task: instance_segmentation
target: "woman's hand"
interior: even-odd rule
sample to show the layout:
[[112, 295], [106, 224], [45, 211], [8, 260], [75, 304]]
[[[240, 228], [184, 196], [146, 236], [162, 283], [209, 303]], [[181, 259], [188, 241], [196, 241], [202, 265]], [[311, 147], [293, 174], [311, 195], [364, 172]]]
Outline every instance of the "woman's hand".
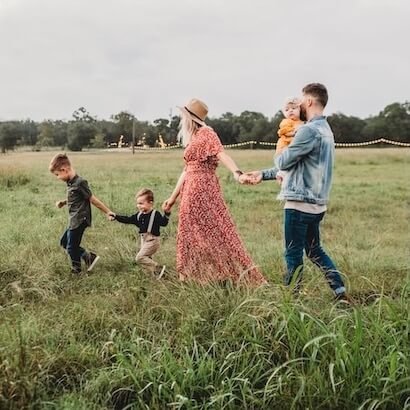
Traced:
[[175, 198], [174, 200], [171, 196], [170, 198], [169, 198], [163, 203], [162, 208], [164, 212], [170, 212], [172, 207], [175, 203]]
[[242, 184], [253, 185], [259, 184], [262, 180], [262, 173], [259, 171], [251, 171], [253, 172], [248, 172], [241, 175], [240, 178], [239, 182]]

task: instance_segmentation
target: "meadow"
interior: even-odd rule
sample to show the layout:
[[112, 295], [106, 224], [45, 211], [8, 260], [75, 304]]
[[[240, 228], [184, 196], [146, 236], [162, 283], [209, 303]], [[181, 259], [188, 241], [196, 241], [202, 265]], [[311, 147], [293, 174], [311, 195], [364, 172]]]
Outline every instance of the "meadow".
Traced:
[[[297, 298], [281, 285], [284, 269], [282, 231], [282, 204], [275, 199], [280, 187], [272, 180], [253, 187], [237, 185], [225, 169], [217, 170], [226, 201], [247, 248], [270, 282], [270, 286], [257, 289], [237, 288], [229, 284], [201, 286], [179, 282], [174, 272], [177, 208], [173, 211], [170, 225], [163, 230], [162, 247], [156, 259], [170, 268], [168, 274], [159, 281], [144, 274], [134, 263], [137, 233], [133, 227], [109, 221], [97, 209], [93, 208], [93, 227], [86, 231], [83, 244], [102, 256], [93, 273], [75, 277], [70, 273], [67, 257], [58, 244], [67, 222], [67, 209], [56, 209], [54, 202], [65, 197], [65, 186], [47, 171], [53, 152], [18, 152], [0, 156], [0, 409], [323, 409], [410, 409], [410, 148], [337, 149], [334, 184], [328, 211], [322, 229], [322, 241], [343, 274], [356, 305], [349, 310], [334, 304], [332, 295], [320, 272], [307, 262], [305, 270], [305, 294]], [[118, 213], [130, 214], [135, 212], [134, 195], [139, 188], [150, 187], [155, 191], [157, 210], [171, 192], [182, 168], [182, 151], [138, 152], [134, 155], [125, 150], [121, 152], [94, 151], [70, 154], [75, 170], [89, 181], [94, 194]], [[272, 152], [267, 150], [229, 150], [243, 170], [269, 168], [272, 162]]]

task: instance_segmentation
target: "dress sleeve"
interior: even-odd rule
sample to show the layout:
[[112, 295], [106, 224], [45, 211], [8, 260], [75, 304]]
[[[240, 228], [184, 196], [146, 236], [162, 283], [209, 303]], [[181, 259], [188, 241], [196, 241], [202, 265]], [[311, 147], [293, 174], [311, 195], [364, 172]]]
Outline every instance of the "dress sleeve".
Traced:
[[211, 127], [206, 127], [201, 131], [202, 133], [203, 142], [202, 153], [205, 160], [208, 157], [215, 156], [224, 150], [223, 146], [217, 134]]

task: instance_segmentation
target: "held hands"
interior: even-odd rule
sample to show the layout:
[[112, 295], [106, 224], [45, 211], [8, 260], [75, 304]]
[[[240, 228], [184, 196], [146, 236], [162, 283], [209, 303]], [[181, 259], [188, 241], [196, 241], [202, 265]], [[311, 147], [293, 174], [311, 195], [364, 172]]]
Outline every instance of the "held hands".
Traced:
[[116, 216], [116, 214], [114, 212], [110, 211], [106, 214], [108, 220], [113, 221], [115, 220]]
[[168, 198], [162, 205], [162, 210], [165, 212], [170, 213], [171, 211], [172, 206], [175, 204], [175, 200], [171, 198]]
[[244, 173], [243, 174], [239, 176], [237, 180], [241, 184], [250, 185], [254, 185], [259, 184], [262, 180], [262, 173], [259, 171], [254, 171], [250, 172]]

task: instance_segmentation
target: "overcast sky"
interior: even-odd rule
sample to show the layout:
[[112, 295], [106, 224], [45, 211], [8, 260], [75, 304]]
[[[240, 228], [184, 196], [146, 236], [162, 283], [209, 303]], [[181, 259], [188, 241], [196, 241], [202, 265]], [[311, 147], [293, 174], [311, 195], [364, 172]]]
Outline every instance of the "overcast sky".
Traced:
[[193, 96], [202, 99], [209, 105], [210, 116], [217, 116], [229, 111], [238, 114], [245, 110], [259, 111], [270, 117], [279, 109], [285, 97], [298, 94], [306, 82], [322, 82], [328, 87], [330, 98], [327, 113], [339, 111], [364, 118], [378, 113], [389, 103], [410, 101], [410, 0], [400, 0], [183, 0], [0, 0], [0, 120], [31, 118], [35, 120], [50, 119], [69, 119], [74, 110], [81, 106], [100, 119], [125, 110], [134, 113], [138, 119], [147, 120], [168, 116]]

